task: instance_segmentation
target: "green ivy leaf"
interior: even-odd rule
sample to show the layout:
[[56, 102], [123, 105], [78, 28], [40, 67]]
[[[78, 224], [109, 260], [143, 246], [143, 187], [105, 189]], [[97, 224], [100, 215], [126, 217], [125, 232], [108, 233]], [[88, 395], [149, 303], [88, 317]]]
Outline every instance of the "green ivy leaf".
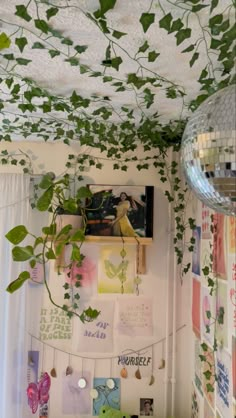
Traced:
[[195, 45], [191, 44], [191, 45], [182, 51], [181, 50], [182, 53], [191, 52], [193, 49], [194, 51]]
[[0, 35], [0, 50], [6, 49], [10, 47], [11, 43], [11, 40], [3, 31]]
[[16, 62], [20, 65], [25, 66], [29, 64], [29, 63], [33, 61], [28, 59], [22, 58], [16, 58]]
[[214, 386], [212, 384], [208, 383], [206, 385], [207, 392], [214, 392]]
[[82, 53], [86, 51], [88, 47], [89, 46], [83, 45], [76, 45], [74, 48], [78, 53]]
[[30, 279], [30, 273], [28, 271], [24, 271], [22, 272], [21, 272], [17, 279], [11, 282], [8, 286], [6, 290], [11, 294], [17, 290], [23, 285], [26, 280]]
[[142, 25], [144, 33], [146, 33], [150, 26], [154, 23], [155, 19], [155, 14], [153, 13], [142, 13], [142, 14], [139, 20]]
[[212, 372], [210, 370], [206, 370], [208, 371], [203, 372], [204, 376], [205, 376], [206, 380], [210, 380], [212, 376]]
[[206, 5], [202, 4], [197, 4], [199, 5], [194, 5], [192, 8], [192, 12], [196, 13], [202, 9], [206, 7], [210, 7], [209, 6], [207, 3]]
[[60, 55], [60, 51], [56, 50], [50, 50], [52, 49], [48, 50], [49, 55], [50, 53], [51, 58], [53, 58]]
[[67, 59], [65, 59], [65, 62], [69, 62], [71, 66], [79, 66], [79, 60], [75, 57], [71, 57]]
[[12, 249], [12, 256], [14, 261], [19, 261], [21, 262], [29, 260], [33, 255], [33, 248], [32, 246], [28, 246], [22, 247], [17, 246]]
[[34, 22], [35, 27], [44, 33], [47, 34], [50, 28], [49, 28], [48, 24], [45, 20], [41, 19], [35, 19]]
[[197, 52], [195, 52], [192, 57], [189, 63], [190, 65], [190, 67], [192, 67], [197, 59], [199, 58], [199, 53]]
[[45, 47], [42, 43], [38, 42], [36, 42], [32, 45], [32, 49], [45, 49]]
[[118, 71], [119, 71], [119, 67], [122, 62], [123, 62], [122, 58], [118, 56], [118, 57], [113, 58], [111, 61], [111, 66], [114, 68]]
[[212, 37], [211, 36], [211, 41], [210, 48], [212, 49], [216, 49], [220, 46], [222, 45], [222, 41], [214, 38]]
[[177, 45], [181, 44], [185, 39], [186, 41], [186, 39], [191, 37], [191, 29], [189, 28], [185, 28], [187, 29], [182, 29], [177, 32], [175, 36], [177, 40]]
[[147, 40], [146, 40], [139, 49], [138, 52], [138, 53], [142, 52], [143, 53], [149, 48], [149, 44], [148, 44]]
[[5, 236], [12, 244], [16, 245], [23, 241], [28, 234], [28, 232], [25, 226], [23, 225], [19, 225], [9, 231]]
[[148, 61], [150, 62], [154, 62], [156, 59], [160, 54], [155, 51], [150, 51], [148, 55]]
[[168, 31], [169, 33], [171, 30], [171, 23], [173, 18], [171, 13], [169, 13], [163, 17], [159, 22], [159, 27], [164, 29]]
[[112, 34], [112, 36], [116, 38], [117, 39], [119, 39], [124, 36], [128, 34], [123, 32], [122, 32], [115, 30], [114, 30]]
[[180, 30], [184, 25], [181, 19], [179, 17], [177, 20], [173, 21], [171, 27], [169, 31], [169, 33], [172, 33]]
[[11, 61], [15, 59], [15, 58], [14, 54], [10, 53], [12, 54], [3, 54], [3, 57], [9, 61]]
[[24, 48], [28, 43], [27, 38], [25, 37], [20, 37], [22, 38], [17, 38], [15, 39], [15, 43], [18, 47], [21, 53], [22, 51], [23, 53]]
[[73, 44], [73, 42], [70, 38], [66, 37], [68, 38], [63, 38], [61, 42], [61, 44], [66, 44], [64, 45], [72, 46]]
[[45, 255], [48, 260], [55, 259], [56, 259], [56, 257], [54, 251], [53, 252], [52, 248], [49, 248], [47, 252], [46, 251]]
[[46, 13], [47, 17], [47, 21], [48, 20], [52, 17], [56, 15], [59, 11], [60, 10], [56, 7], [52, 7], [48, 9], [47, 9]]
[[208, 347], [206, 343], [202, 343], [201, 346], [201, 347], [205, 353], [206, 352], [208, 351]]
[[28, 22], [33, 18], [28, 14], [27, 7], [26, 9], [25, 5], [16, 5], [16, 10], [15, 15], [18, 16], [23, 19], [27, 21]]
[[222, 23], [223, 19], [223, 14], [218, 14], [209, 19], [209, 24], [210, 28], [212, 28], [216, 25], [218, 25]]
[[215, 8], [216, 8], [219, 2], [219, 0], [212, 0], [211, 3], [211, 7], [210, 12], [211, 14], [214, 9]]
[[116, 0], [99, 0], [100, 5], [100, 9], [101, 15], [107, 14], [106, 13], [106, 12], [114, 8], [115, 4], [116, 4]]

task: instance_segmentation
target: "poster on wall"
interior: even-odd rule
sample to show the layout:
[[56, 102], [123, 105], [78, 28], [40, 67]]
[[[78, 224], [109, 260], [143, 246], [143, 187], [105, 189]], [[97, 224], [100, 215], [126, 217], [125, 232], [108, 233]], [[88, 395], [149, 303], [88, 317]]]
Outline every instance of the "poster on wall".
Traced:
[[192, 283], [192, 325], [193, 331], [198, 338], [200, 338], [200, 307], [201, 289], [201, 285], [199, 281], [197, 279], [193, 278]]
[[212, 323], [212, 318], [208, 316], [214, 316], [214, 314], [216, 310], [216, 302], [215, 293], [211, 296], [208, 288], [204, 286], [201, 286], [201, 334], [206, 341], [213, 345], [214, 341], [214, 326]]
[[102, 405], [108, 405], [112, 408], [119, 410], [120, 408], [120, 379], [116, 378], [94, 378], [93, 387], [93, 416], [97, 416]]
[[212, 212], [210, 208], [208, 207], [203, 203], [202, 204], [202, 239], [210, 239], [212, 235], [211, 230], [211, 216]]
[[80, 352], [113, 352], [113, 327], [114, 305], [114, 301], [106, 300], [105, 301], [99, 300], [93, 300], [89, 302], [93, 309], [97, 309], [100, 313], [97, 319], [91, 322], [82, 323], [80, 320], [76, 324], [77, 328], [74, 328], [74, 332], [77, 337], [77, 350]]
[[152, 300], [148, 298], [139, 297], [134, 299], [123, 299], [118, 301], [118, 317], [117, 330], [120, 335], [126, 335], [132, 337], [141, 336], [145, 337], [153, 335], [153, 330], [152, 307]]
[[94, 196], [89, 200], [86, 212], [87, 218], [87, 229], [86, 234], [95, 236], [142, 237], [153, 237], [153, 186], [118, 185], [93, 185], [87, 185]]
[[49, 342], [54, 340], [59, 342], [71, 340], [72, 336], [72, 323], [71, 319], [67, 316], [65, 311], [51, 305], [50, 307], [46, 307], [41, 309], [40, 318], [40, 328], [39, 339], [43, 341], [47, 341]]
[[215, 418], [215, 414], [213, 410], [210, 406], [206, 399], [204, 399], [204, 418]]
[[152, 377], [154, 367], [153, 362], [153, 348], [149, 347], [142, 350], [137, 351], [136, 347], [137, 343], [137, 338], [136, 343], [130, 344], [129, 342], [129, 349], [122, 349], [120, 344], [118, 344], [119, 354], [117, 358], [115, 371], [116, 375], [119, 375], [124, 378], [138, 378], [136, 379], [143, 378], [149, 378], [149, 383], [151, 380], [151, 375]]
[[134, 293], [135, 287], [134, 279], [136, 275], [135, 273], [136, 259], [136, 245], [125, 245], [125, 246], [118, 244], [119, 245], [113, 244], [115, 245], [102, 245], [100, 251], [99, 263], [98, 272], [98, 293]]
[[[64, 372], [62, 379], [62, 392], [61, 396], [62, 402], [62, 413], [66, 415], [73, 415], [73, 416], [81, 414], [91, 414], [91, 399], [90, 395], [91, 385], [91, 374], [87, 371], [80, 372], [73, 369], [73, 373], [68, 375]], [[79, 387], [78, 383], [80, 379], [84, 379], [84, 387]]]
[[231, 369], [232, 365], [230, 355], [224, 350], [218, 350], [216, 360], [216, 373], [218, 377], [216, 387], [216, 405], [222, 416], [227, 417], [232, 416], [232, 382]]
[[[203, 389], [205, 397], [212, 408], [214, 409], [215, 405], [215, 359], [213, 350], [208, 346], [206, 351], [202, 352], [202, 354], [206, 356], [206, 361], [202, 362], [203, 382]], [[214, 391], [208, 391], [207, 389], [207, 385], [209, 384], [214, 387]], [[206, 373], [211, 371], [211, 375], [210, 379], [206, 379]]]
[[212, 255], [212, 245], [210, 240], [202, 240], [201, 243], [201, 278], [205, 286], [208, 286], [208, 276], [206, 276], [203, 274], [203, 270], [206, 266], [209, 267], [212, 263], [211, 259]]
[[199, 339], [195, 339], [194, 350], [195, 357], [194, 358], [194, 376], [195, 374], [194, 382], [196, 387], [201, 394], [202, 395], [203, 395], [202, 380], [202, 366], [201, 361], [199, 355], [200, 357], [201, 352], [200, 341]]
[[236, 260], [235, 255], [230, 255], [228, 258], [228, 300], [229, 322], [229, 328], [228, 326], [229, 334], [229, 339], [231, 338], [231, 334], [232, 334], [236, 335]]
[[223, 279], [227, 279], [226, 262], [226, 244], [225, 233], [226, 235], [225, 226], [225, 217], [224, 215], [219, 213], [215, 213], [214, 216], [214, 221], [213, 244], [213, 265], [212, 269], [214, 274]]
[[194, 385], [192, 385], [191, 405], [191, 418], [201, 418], [200, 412], [201, 414], [200, 407], [200, 397]]
[[232, 216], [228, 216], [230, 217], [227, 217], [227, 235], [228, 245], [228, 249], [227, 249], [230, 254], [234, 254], [235, 256], [236, 250], [236, 217]]
[[192, 272], [195, 274], [199, 276], [201, 273], [201, 262], [200, 258], [201, 252], [201, 228], [202, 227], [198, 226], [193, 230], [193, 237], [195, 240], [195, 241], [192, 258]]
[[232, 336], [232, 378], [233, 392], [233, 396], [236, 403], [236, 337], [234, 336]]
[[225, 347], [228, 347], [228, 316], [227, 295], [227, 285], [228, 284], [223, 281], [219, 280], [218, 282], [218, 286], [216, 298], [216, 310], [218, 321], [217, 319], [216, 326], [216, 338], [220, 344], [221, 344]]

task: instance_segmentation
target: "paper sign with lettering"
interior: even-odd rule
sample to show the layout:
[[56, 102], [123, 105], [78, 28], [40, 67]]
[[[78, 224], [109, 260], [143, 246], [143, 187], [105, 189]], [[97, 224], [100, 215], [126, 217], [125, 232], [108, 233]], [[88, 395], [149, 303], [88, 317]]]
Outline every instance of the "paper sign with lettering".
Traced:
[[[219, 280], [218, 282], [218, 286], [216, 298], [216, 309], [217, 317], [219, 318], [216, 323], [216, 337], [219, 343], [225, 345], [223, 346], [228, 347], [228, 316], [227, 295], [227, 283], [224, 282]], [[219, 321], [220, 318], [220, 323]]]
[[114, 306], [114, 302], [109, 300], [100, 301], [96, 300], [92, 300], [90, 303], [91, 307], [101, 312], [98, 318], [91, 322], [87, 322], [83, 323], [80, 321], [76, 324], [77, 328], [75, 332], [77, 335], [78, 341], [77, 345], [78, 351], [83, 352], [97, 352], [101, 353], [106, 352], [112, 352], [113, 348], [113, 326]]
[[210, 343], [212, 346], [214, 342], [214, 326], [210, 324], [212, 324], [212, 318], [209, 318], [209, 311], [212, 316], [213, 315], [216, 309], [215, 304], [215, 296], [213, 293], [212, 297], [209, 292], [209, 288], [205, 287], [206, 286], [201, 286], [201, 301], [202, 299], [201, 306], [201, 333], [204, 339]]
[[217, 379], [216, 402], [217, 407], [223, 417], [228, 417], [232, 416], [232, 391], [231, 368], [231, 359], [228, 353], [224, 350], [217, 350], [216, 367], [216, 371], [218, 379]]
[[[91, 414], [91, 399], [90, 395], [91, 385], [91, 374], [87, 371], [79, 372], [73, 369], [73, 373], [69, 375], [63, 374], [62, 381], [62, 392], [61, 396], [62, 400], [62, 411], [64, 415], [71, 415], [76, 416], [80, 414], [84, 414], [86, 415]], [[85, 381], [85, 387], [81, 388], [78, 386], [78, 382], [82, 377]]]
[[72, 336], [72, 324], [71, 319], [67, 316], [65, 312], [58, 308], [52, 306], [51, 308], [41, 308], [40, 325], [40, 332], [39, 336], [40, 340], [44, 341], [53, 340], [70, 340]]
[[197, 279], [193, 278], [192, 285], [192, 327], [195, 334], [199, 339], [200, 337], [200, 305], [201, 289], [201, 285], [199, 281]]
[[211, 231], [211, 214], [212, 212], [210, 208], [209, 208], [204, 204], [202, 204], [202, 238], [205, 239], [210, 239], [212, 234]]
[[193, 238], [195, 238], [195, 242], [194, 247], [192, 258], [192, 272], [197, 275], [200, 275], [201, 273], [201, 267], [200, 263], [201, 263], [200, 259], [201, 251], [201, 227], [197, 226], [193, 231]]
[[226, 251], [225, 245], [226, 247], [225, 238], [225, 217], [223, 214], [217, 213], [215, 214], [214, 215], [214, 222], [213, 245], [213, 273], [217, 275], [219, 277], [223, 279], [227, 279], [226, 264], [226, 259], [225, 255]]
[[133, 337], [138, 336], [152, 336], [153, 332], [152, 313], [152, 303], [151, 299], [140, 297], [133, 299], [130, 298], [118, 301], [118, 324], [117, 329], [120, 334], [129, 336]]

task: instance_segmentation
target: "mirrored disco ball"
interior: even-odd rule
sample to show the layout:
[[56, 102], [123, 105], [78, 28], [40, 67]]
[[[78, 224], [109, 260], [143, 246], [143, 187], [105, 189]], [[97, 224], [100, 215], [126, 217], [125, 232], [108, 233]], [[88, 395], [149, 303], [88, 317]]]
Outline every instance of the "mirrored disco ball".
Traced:
[[236, 215], [236, 103], [236, 85], [231, 85], [219, 91], [211, 96], [199, 106], [190, 119], [187, 124], [183, 135], [181, 147], [181, 163], [187, 182], [197, 197], [209, 207], [216, 211], [229, 215]]

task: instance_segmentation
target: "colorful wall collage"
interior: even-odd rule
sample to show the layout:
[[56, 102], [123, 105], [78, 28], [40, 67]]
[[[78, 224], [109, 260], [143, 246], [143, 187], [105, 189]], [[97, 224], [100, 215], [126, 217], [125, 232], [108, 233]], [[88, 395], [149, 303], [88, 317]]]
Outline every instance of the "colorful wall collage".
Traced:
[[[236, 418], [236, 218], [213, 212], [203, 204], [198, 201], [197, 220], [197, 226], [193, 234], [195, 241], [192, 264], [192, 327], [194, 338], [194, 372], [192, 390], [192, 418]], [[206, 275], [208, 266], [210, 266], [210, 273]], [[213, 350], [216, 343], [218, 350]]]

